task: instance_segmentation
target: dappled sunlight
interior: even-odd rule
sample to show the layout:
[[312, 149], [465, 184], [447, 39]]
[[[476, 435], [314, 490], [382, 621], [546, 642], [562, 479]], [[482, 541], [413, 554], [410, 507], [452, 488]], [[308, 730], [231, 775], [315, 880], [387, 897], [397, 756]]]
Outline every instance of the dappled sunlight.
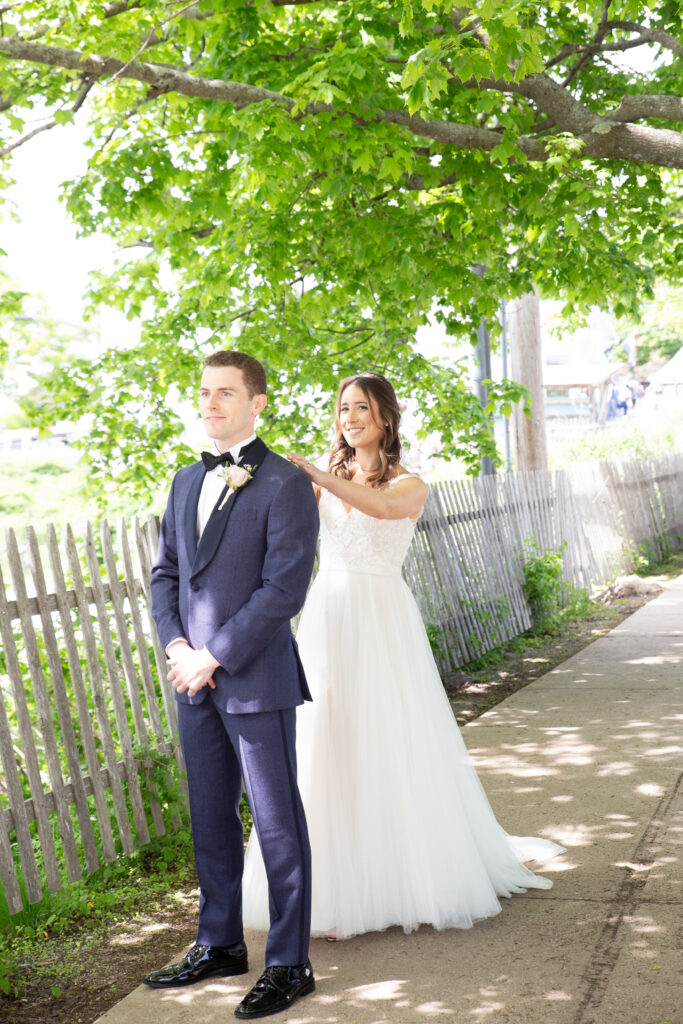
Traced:
[[619, 726], [620, 729], [635, 729], [656, 728], [655, 724], [651, 721], [642, 721], [636, 720], [630, 722], [624, 723]]
[[235, 981], [228, 978], [209, 980], [186, 988], [153, 990], [155, 995], [163, 1002], [184, 1005], [189, 1005], [196, 1001], [201, 1000], [202, 1006], [210, 1002], [218, 1001], [224, 1005], [230, 1005], [232, 997], [236, 995], [241, 999], [246, 989], [243, 978]]
[[[680, 728], [683, 716], [676, 711], [660, 718], [636, 716], [615, 721], [609, 710], [631, 703], [621, 700], [601, 702], [600, 713], [596, 715], [589, 701], [586, 715], [581, 722], [566, 723], [566, 713], [551, 705], [535, 712], [549, 723], [536, 720], [531, 728], [530, 713], [513, 705], [503, 705], [490, 715], [488, 723], [481, 720], [479, 729], [496, 726], [485, 734], [490, 745], [481, 743], [484, 733], [476, 731], [476, 723], [467, 726], [465, 734], [470, 743], [470, 753], [478, 770], [490, 780], [498, 776], [518, 780], [539, 780], [542, 789], [553, 778], [564, 775], [576, 785], [580, 777], [573, 772], [587, 767], [596, 778], [625, 777], [642, 773], [644, 760], [659, 765], [675, 764], [683, 760], [683, 741]], [[516, 789], [517, 793], [532, 792], [527, 783]], [[517, 730], [522, 731], [517, 743], [514, 738]], [[618, 750], [619, 756], [609, 757]]]
[[[565, 855], [544, 863], [540, 869], [537, 865], [533, 870], [540, 871], [543, 875], [558, 874], [574, 871], [582, 866], [578, 861], [572, 861]], [[548, 894], [541, 891], [534, 891], [534, 897], [544, 898], [548, 898]], [[560, 835], [553, 833], [553, 839], [558, 842], [564, 845]]]
[[635, 666], [644, 665], [650, 666], [655, 665], [676, 665], [680, 664], [681, 657], [680, 653], [669, 655], [647, 656], [646, 657], [623, 660], [623, 664], [631, 665]]
[[650, 862], [646, 863], [641, 863], [630, 861], [616, 861], [615, 866], [629, 870], [634, 877], [642, 876], [646, 876], [654, 865]]
[[563, 765], [571, 764], [576, 765], [585, 765], [592, 764], [599, 749], [595, 744], [583, 741], [579, 735], [565, 733], [555, 738], [540, 751], [544, 757], [550, 758], [558, 764]]
[[[410, 1024], [451, 1021], [455, 1024], [496, 1024], [500, 1021], [534, 1020], [548, 1024], [568, 1024], [584, 999], [585, 970], [598, 973], [604, 966], [597, 944], [603, 931], [604, 913], [615, 904], [591, 897], [585, 904], [558, 892], [555, 902], [519, 897], [507, 902], [501, 915], [468, 931], [423, 929], [407, 937], [398, 928], [331, 945], [316, 941], [311, 950], [317, 981], [316, 991], [299, 1002], [281, 1019], [291, 1024]], [[179, 1024], [195, 1019], [205, 1024], [224, 1024], [255, 977], [216, 979], [182, 991], [136, 990], [134, 1012], [114, 1024], [130, 1019]], [[654, 913], [639, 909], [624, 918], [620, 934], [631, 963], [654, 975], [662, 963], [661, 944], [667, 941], [667, 928]], [[572, 836], [577, 844], [593, 839], [579, 830]], [[612, 815], [612, 821], [629, 820], [627, 816]], [[572, 839], [569, 828], [563, 838]]]
[[486, 1020], [490, 1015], [502, 1012], [505, 1007], [504, 1003], [493, 1001], [489, 1001], [482, 1003], [482, 1005], [471, 1011], [472, 1016], [480, 1020]]
[[669, 757], [669, 755], [679, 754], [683, 754], [683, 745], [678, 744], [660, 747], [653, 747], [643, 751], [646, 756], [662, 758], [663, 757]]
[[595, 830], [584, 825], [555, 825], [552, 830], [554, 840], [569, 849], [593, 845], [596, 841]]
[[[623, 919], [630, 931], [635, 934], [646, 935], [660, 934], [666, 929], [660, 924], [655, 922], [651, 917], [641, 916], [628, 916]], [[642, 944], [633, 944], [631, 948], [637, 945], [639, 948], [643, 948]]]
[[[438, 1000], [433, 1002], [421, 1003], [415, 1007], [415, 1012], [422, 1014], [428, 1017], [443, 1018], [443, 1014], [453, 1015], [453, 1010]], [[410, 1003], [397, 1003], [397, 1007], [408, 1007]]]
[[636, 768], [631, 762], [616, 761], [602, 765], [596, 772], [596, 777], [603, 778], [613, 776], [627, 776], [636, 773]]
[[[679, 865], [680, 858], [672, 855], [659, 857], [650, 865], [650, 872], [652, 877], [658, 877], [655, 871], [659, 868], [665, 868], [670, 869], [675, 865]], [[672, 871], [667, 871], [667, 875], [678, 876], [678, 884], [680, 888], [682, 874], [679, 867], [678, 872]]]
[[560, 769], [537, 764], [522, 763], [519, 756], [505, 755], [492, 753], [489, 757], [484, 756], [482, 752], [476, 750], [472, 752], [473, 759], [478, 770], [485, 769], [495, 774], [516, 778], [528, 778], [556, 776], [560, 774]]
[[402, 987], [407, 984], [405, 980], [401, 980], [394, 979], [380, 982], [362, 985], [349, 989], [349, 992], [356, 998], [363, 1001], [375, 1001], [394, 1000], [398, 998], [402, 995]]
[[113, 935], [110, 941], [112, 946], [133, 946], [143, 944], [151, 934], [160, 933], [166, 930], [168, 926], [166, 922], [160, 921], [136, 927], [136, 931], [120, 935]]

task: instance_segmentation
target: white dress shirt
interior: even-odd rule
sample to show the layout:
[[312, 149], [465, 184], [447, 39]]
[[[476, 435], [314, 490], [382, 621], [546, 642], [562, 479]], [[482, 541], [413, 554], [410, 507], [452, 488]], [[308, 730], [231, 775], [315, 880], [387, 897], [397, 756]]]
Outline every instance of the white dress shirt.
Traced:
[[[219, 471], [220, 466], [206, 472], [199, 498], [197, 512], [197, 538], [200, 538], [212, 511], [225, 485], [225, 479]], [[235, 464], [239, 464], [239, 454], [241, 449], [256, 438], [255, 433], [228, 449], [234, 460]], [[212, 443], [213, 454], [221, 454], [214, 441]]]

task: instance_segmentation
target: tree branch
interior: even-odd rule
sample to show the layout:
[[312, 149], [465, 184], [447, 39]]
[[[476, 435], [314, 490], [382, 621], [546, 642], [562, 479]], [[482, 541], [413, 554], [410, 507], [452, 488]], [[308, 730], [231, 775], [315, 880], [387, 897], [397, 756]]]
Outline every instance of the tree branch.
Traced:
[[155, 100], [163, 93], [154, 87], [150, 87], [142, 98], [120, 118], [118, 120], [111, 129], [98, 148], [98, 152], [102, 153], [112, 140], [118, 130], [124, 126], [138, 111], [142, 107], [146, 104]]
[[115, 58], [91, 54], [86, 56], [76, 51], [48, 45], [37, 44], [15, 36], [0, 38], [0, 52], [16, 58], [49, 66], [84, 72], [96, 78], [112, 78], [119, 73], [124, 78], [129, 78], [155, 87], [164, 92], [173, 91], [192, 97], [231, 103], [240, 108], [249, 104], [269, 100], [291, 108], [295, 105], [295, 101], [270, 90], [235, 82], [193, 76], [171, 65], [142, 62], [135, 62], [129, 65]]
[[[595, 32], [593, 42], [597, 44], [601, 43], [605, 36], [607, 31], [607, 17], [612, 0], [605, 0], [599, 22]], [[593, 54], [589, 51], [582, 55], [569, 71], [562, 84], [566, 87], [576, 76], [585, 63], [590, 59]]]
[[623, 52], [644, 45], [644, 41], [640, 36], [636, 39], [610, 43], [606, 42], [600, 43], [574, 44], [566, 44], [556, 58], [554, 58], [546, 64], [546, 68], [550, 68], [556, 64], [560, 63], [570, 55], [579, 53], [587, 56], [591, 56], [597, 53], [618, 52]]
[[[538, 110], [546, 114], [557, 130], [570, 132], [583, 142], [582, 155], [597, 159], [620, 159], [635, 162], [644, 162], [659, 166], [683, 168], [683, 133], [663, 128], [655, 128], [623, 123], [624, 117], [615, 118], [611, 113], [601, 116], [579, 101], [566, 89], [546, 74], [533, 74], [516, 83], [502, 79], [485, 79], [460, 83], [469, 86], [522, 95], [534, 103]], [[631, 97], [637, 103], [642, 97]], [[676, 108], [678, 118], [680, 108]]]
[[104, 17], [109, 18], [114, 17], [129, 10], [139, 8], [141, 4], [140, 0], [121, 0], [121, 2], [112, 2], [104, 5]]
[[[497, 132], [472, 125], [435, 119], [425, 120], [408, 114], [403, 111], [389, 109], [376, 111], [365, 117], [357, 117], [358, 123], [368, 123], [372, 120], [387, 122], [406, 128], [417, 136], [429, 138], [446, 145], [490, 151], [502, 143], [502, 136]], [[541, 142], [528, 136], [520, 136], [515, 140], [518, 147], [529, 159], [540, 160], [546, 159], [546, 152]]]
[[[38, 135], [55, 127], [59, 123], [54, 119], [51, 120], [40, 126], [14, 142], [0, 149], [0, 158], [8, 155], [9, 153], [18, 148]], [[71, 113], [76, 113], [83, 103], [89, 92], [95, 83], [91, 76], [86, 76], [76, 99], [71, 108]]]
[[146, 49], [160, 41], [157, 32], [179, 16], [189, 13], [191, 9], [196, 8], [197, 4], [200, 0], [191, 0], [186, 6], [175, 12], [165, 19], [153, 26], [149, 31], [147, 37], [136, 52], [122, 68], [122, 69], [113, 76], [113, 80], [122, 76], [126, 68], [136, 61]]
[[[458, 84], [474, 88], [484, 88], [523, 95], [549, 116], [558, 130], [573, 133], [582, 143], [582, 155], [597, 159], [615, 159], [683, 169], [683, 134], [672, 130], [623, 123], [608, 116], [600, 116], [576, 99], [571, 93], [545, 74], [529, 75], [517, 83], [502, 79]], [[240, 109], [248, 105], [268, 101], [292, 112], [296, 101], [271, 90], [238, 82], [210, 79], [192, 75], [171, 65], [137, 62], [127, 65], [114, 58], [91, 54], [86, 56], [76, 51], [30, 42], [16, 36], [0, 38], [0, 52], [14, 58], [78, 71], [97, 78], [117, 75], [146, 83], [161, 92], [177, 92], [183, 95], [231, 104]], [[491, 151], [501, 143], [503, 137], [496, 131], [433, 118], [428, 120], [412, 116], [402, 110], [382, 109], [353, 114], [358, 125], [377, 121], [397, 124], [419, 137], [426, 137], [447, 145]], [[527, 134], [514, 140], [518, 148], [530, 160], [544, 160], [548, 156], [542, 141]], [[342, 109], [332, 104], [312, 103], [296, 114], [299, 119], [325, 113], [338, 114]]]
[[455, 172], [437, 181], [432, 185], [427, 186], [425, 183], [425, 176], [418, 174], [406, 175], [401, 183], [401, 187], [411, 191], [422, 191], [434, 189], [439, 189], [447, 187], [458, 181], [458, 176]]
[[625, 122], [649, 118], [683, 122], [683, 98], [672, 95], [625, 95], [621, 100], [619, 106], [608, 114], [610, 120]]
[[[142, 5], [141, 0], [121, 0], [121, 2], [115, 2], [104, 5], [103, 12], [103, 18], [107, 20], [129, 11], [139, 9]], [[38, 26], [29, 34], [22, 37], [28, 40], [37, 40], [52, 31], [57, 31], [65, 26], [69, 19], [65, 16], [54, 21]], [[201, 12], [194, 9], [194, 4], [200, 0], [193, 0], [188, 9], [181, 13], [184, 18], [199, 20], [207, 19], [215, 16], [215, 12]], [[176, 12], [169, 21], [179, 16], [181, 12]]]
[[[376, 332], [373, 330], [368, 333], [366, 337], [359, 342], [344, 349], [334, 351], [323, 357], [323, 361], [337, 360], [339, 357], [364, 346], [375, 336]], [[329, 329], [316, 325], [312, 325], [311, 329], [314, 331], [329, 331]]]
[[683, 44], [673, 35], [664, 30], [653, 27], [644, 26], [636, 22], [617, 20], [609, 20], [607, 24], [608, 29], [618, 29], [626, 31], [638, 32], [641, 43], [657, 43], [664, 48], [671, 50], [679, 56], [683, 56]]

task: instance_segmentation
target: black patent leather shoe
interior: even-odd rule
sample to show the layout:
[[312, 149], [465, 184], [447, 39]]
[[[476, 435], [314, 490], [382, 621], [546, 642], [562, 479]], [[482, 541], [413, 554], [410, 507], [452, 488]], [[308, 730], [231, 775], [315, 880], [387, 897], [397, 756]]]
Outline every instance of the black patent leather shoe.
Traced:
[[154, 987], [179, 987], [193, 984], [211, 975], [232, 976], [247, 973], [248, 969], [247, 949], [244, 941], [227, 947], [195, 945], [188, 951], [180, 962], [152, 972], [143, 979], [145, 984]]
[[237, 1007], [234, 1015], [241, 1019], [252, 1019], [262, 1017], [285, 1010], [297, 999], [312, 992], [316, 987], [310, 960], [304, 964], [295, 966], [275, 966], [267, 967], [251, 990]]

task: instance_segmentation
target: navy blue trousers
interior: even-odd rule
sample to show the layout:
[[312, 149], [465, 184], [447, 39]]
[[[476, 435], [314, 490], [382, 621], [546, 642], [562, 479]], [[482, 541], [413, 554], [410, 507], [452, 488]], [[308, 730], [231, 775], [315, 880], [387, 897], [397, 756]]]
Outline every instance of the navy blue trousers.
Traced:
[[308, 958], [311, 908], [311, 855], [304, 812], [296, 779], [296, 709], [230, 715], [217, 707], [209, 694], [200, 704], [177, 703], [181, 744], [187, 772], [194, 851], [200, 889], [197, 944], [226, 946], [242, 941], [242, 884], [244, 842], [239, 810], [243, 778], [260, 844], [269, 885], [270, 925], [266, 948], [265, 966], [302, 964]]

